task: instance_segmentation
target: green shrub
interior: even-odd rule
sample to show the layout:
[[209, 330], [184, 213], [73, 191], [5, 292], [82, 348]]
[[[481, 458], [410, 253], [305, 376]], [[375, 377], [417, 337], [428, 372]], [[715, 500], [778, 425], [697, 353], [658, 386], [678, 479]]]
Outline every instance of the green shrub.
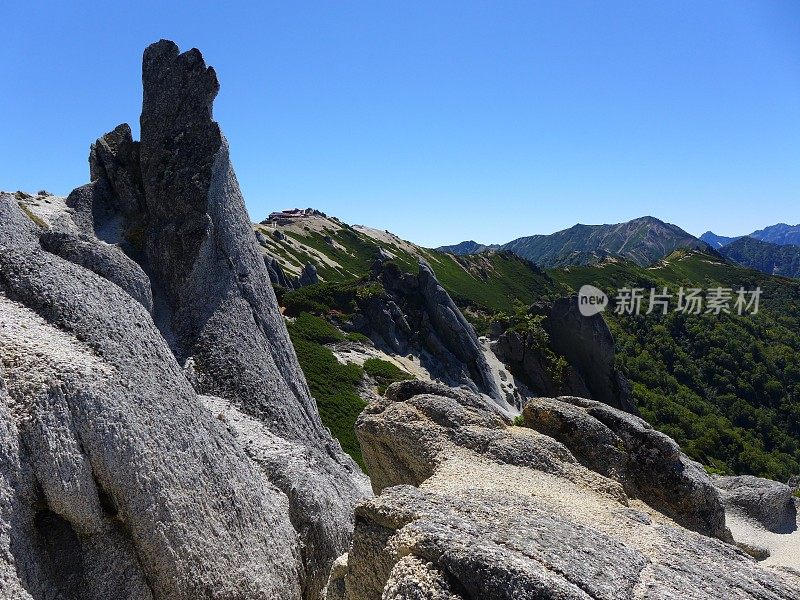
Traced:
[[330, 429], [332, 434], [341, 444], [343, 449], [365, 470], [363, 458], [354, 427], [356, 419], [366, 404], [356, 391], [364, 373], [360, 366], [352, 363], [346, 364], [340, 363], [328, 348], [299, 334], [296, 328], [289, 328], [290, 334], [300, 364], [318, 408], [323, 424]]
[[659, 430], [674, 438], [686, 453], [715, 473], [756, 475], [782, 481], [800, 470], [800, 364], [800, 283], [741, 268], [700, 253], [676, 253], [660, 265], [646, 269], [623, 261], [551, 271], [552, 275], [576, 289], [588, 282], [612, 294], [620, 287], [667, 288], [674, 294], [679, 286], [706, 288], [719, 286], [763, 290], [758, 315], [696, 315], [673, 312], [632, 317], [607, 310], [604, 317], [612, 331], [616, 349], [616, 362], [632, 384], [634, 400], [643, 417]]
[[378, 385], [378, 390], [380, 394], [384, 393], [386, 388], [393, 382], [415, 379], [415, 377], [392, 363], [378, 358], [371, 358], [366, 360], [363, 366], [364, 371], [374, 379]]
[[325, 315], [333, 311], [350, 314], [355, 308], [356, 291], [359, 285], [359, 280], [353, 280], [346, 282], [325, 282], [305, 287], [286, 293], [283, 298], [283, 305], [288, 316], [297, 316], [302, 312], [306, 312], [321, 315]]
[[522, 414], [515, 416], [512, 422], [513, 426], [523, 427], [524, 425], [524, 418]]
[[323, 318], [307, 313], [303, 312], [292, 322], [288, 326], [293, 336], [302, 337], [313, 342], [324, 344], [342, 341], [345, 339], [345, 335], [335, 327]]
[[348, 341], [366, 344], [372, 343], [369, 337], [359, 332], [350, 332], [345, 335], [345, 337]]
[[365, 302], [374, 298], [378, 298], [384, 295], [384, 290], [380, 283], [374, 282], [356, 289], [356, 297], [359, 302]]

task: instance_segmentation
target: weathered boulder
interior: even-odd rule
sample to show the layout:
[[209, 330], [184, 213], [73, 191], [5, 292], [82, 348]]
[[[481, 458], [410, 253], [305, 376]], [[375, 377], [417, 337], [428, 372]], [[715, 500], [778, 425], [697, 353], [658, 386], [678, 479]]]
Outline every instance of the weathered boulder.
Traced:
[[[362, 502], [356, 509], [356, 532], [346, 560], [339, 561], [328, 585], [328, 600], [363, 600], [390, 598], [481, 600], [540, 598], [565, 599], [690, 598], [698, 600], [725, 598], [790, 599], [800, 594], [800, 580], [790, 573], [764, 568], [735, 546], [683, 527], [640, 499], [629, 497], [620, 483], [581, 464], [564, 443], [529, 428], [510, 426], [486, 397], [456, 390], [435, 396], [436, 388], [405, 381], [389, 387], [387, 397], [370, 405], [358, 420], [357, 432], [379, 496]], [[625, 422], [635, 417], [593, 402]], [[631, 425], [614, 425], [616, 431]]]
[[788, 533], [796, 530], [797, 510], [792, 488], [785, 484], [770, 480], [746, 475], [741, 476], [714, 476], [713, 482], [720, 492], [723, 501], [728, 511], [736, 512], [759, 523], [767, 530], [776, 533]]
[[644, 420], [596, 401], [573, 397], [561, 397], [557, 399], [534, 398], [523, 409], [523, 424], [564, 444], [583, 465], [621, 483], [629, 496], [639, 498], [685, 527], [722, 539], [726, 538], [724, 509], [718, 492], [701, 466], [684, 455], [676, 443], [666, 435], [655, 430]]

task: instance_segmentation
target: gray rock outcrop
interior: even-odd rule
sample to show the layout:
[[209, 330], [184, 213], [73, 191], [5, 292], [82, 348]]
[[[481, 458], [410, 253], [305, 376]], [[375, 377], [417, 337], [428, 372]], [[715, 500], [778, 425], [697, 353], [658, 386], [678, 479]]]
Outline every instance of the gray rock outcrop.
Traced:
[[308, 262], [303, 269], [297, 281], [297, 287], [304, 287], [309, 285], [313, 285], [319, 283], [319, 278], [316, 267]]
[[685, 527], [725, 540], [725, 511], [719, 494], [701, 466], [684, 455], [676, 443], [666, 435], [653, 429], [647, 422], [635, 416], [610, 407], [600, 402], [574, 397], [559, 397], [558, 399], [538, 398], [531, 400], [522, 411], [525, 425], [564, 444], [581, 464], [594, 471], [619, 482], [630, 497], [639, 498]]
[[[263, 258], [266, 267], [268, 276], [271, 284], [289, 290], [293, 290], [310, 285], [314, 285], [320, 282], [316, 267], [311, 264], [306, 264], [298, 277], [290, 277], [284, 270], [278, 261], [271, 255], [264, 253]], [[265, 237], [260, 232], [256, 232], [256, 239], [258, 236]]]
[[150, 313], [153, 309], [153, 297], [149, 278], [138, 264], [130, 258], [117, 246], [108, 244], [91, 236], [67, 233], [68, 232], [47, 230], [41, 234], [40, 241], [42, 248], [83, 267], [116, 284], [141, 304]]
[[264, 260], [270, 282], [274, 285], [287, 289], [294, 289], [294, 283], [285, 273], [280, 264], [275, 258], [267, 254], [264, 254]]
[[418, 274], [404, 273], [385, 256], [379, 256], [373, 266], [371, 277], [382, 285], [385, 293], [373, 296], [359, 303], [360, 314], [358, 330], [368, 335], [377, 343], [398, 354], [407, 354], [412, 347], [420, 351], [422, 364], [436, 377], [453, 385], [465, 385], [476, 391], [485, 393], [507, 407], [504, 397], [495, 380], [480, 346], [475, 330], [463, 315], [444, 288], [439, 283], [429, 264], [420, 261]]
[[[387, 598], [469, 600], [666, 598], [671, 599], [791, 599], [800, 594], [800, 579], [788, 572], [764, 568], [732, 544], [684, 527], [643, 501], [628, 495], [623, 484], [588, 467], [563, 442], [530, 428], [510, 426], [485, 397], [451, 390], [443, 396], [414, 382], [390, 385], [385, 398], [368, 406], [357, 422], [357, 430], [378, 497], [357, 505], [355, 538], [347, 556], [338, 562], [328, 585], [328, 600], [364, 600]], [[622, 422], [608, 427], [618, 433], [632, 425], [632, 415], [592, 402]], [[582, 430], [589, 431], [600, 422], [576, 411], [573, 418], [585, 421]], [[568, 400], [547, 399], [571, 410], [576, 406]], [[624, 447], [631, 460], [646, 460]]]
[[285, 495], [267, 482], [232, 435], [201, 404], [144, 307], [116, 285], [82, 267], [40, 248], [37, 234], [10, 196], [0, 196], [0, 341], [3, 424], [0, 446], [0, 510], [7, 568], [12, 587], [24, 588], [32, 598], [140, 599], [163, 598], [190, 599], [214, 593], [217, 598], [299, 598], [302, 565]]
[[419, 287], [433, 330], [444, 346], [466, 365], [472, 379], [480, 389], [495, 399], [501, 398], [502, 395], [495, 382], [481, 349], [474, 329], [455, 304], [452, 299], [436, 278], [429, 264], [420, 260], [418, 279]]
[[758, 523], [766, 529], [774, 533], [788, 533], [796, 530], [797, 510], [792, 488], [783, 483], [747, 475], [741, 476], [715, 476], [713, 480], [714, 484], [719, 490], [726, 507], [729, 511], [736, 512]]
[[89, 160], [91, 181], [102, 179], [107, 180], [115, 192], [112, 199], [115, 208], [124, 215], [130, 217], [136, 217], [144, 208], [143, 190], [139, 168], [139, 143], [133, 141], [130, 126], [126, 124], [121, 124], [111, 132], [100, 138], [91, 146]]
[[129, 127], [122, 125], [99, 139], [90, 151], [91, 183], [72, 192], [63, 221], [51, 232], [42, 232], [5, 196], [0, 213], [0, 350], [8, 395], [1, 404], [13, 416], [0, 441], [0, 532], [9, 531], [9, 549], [16, 583], [36, 598], [318, 598], [333, 560], [350, 546], [355, 501], [369, 493], [367, 479], [323, 426], [293, 350], [229, 160], [227, 144], [212, 116], [212, 102], [219, 88], [215, 74], [196, 49], [181, 54], [174, 43], [162, 40], [144, 51], [141, 142], [132, 141]]
[[549, 335], [551, 344], [556, 354], [564, 356], [580, 375], [590, 393], [590, 397], [610, 406], [634, 413], [637, 412], [631, 396], [630, 386], [614, 364], [614, 339], [601, 314], [586, 317], [580, 314], [576, 296], [556, 299], [549, 309], [544, 326]]
[[535, 393], [544, 396], [570, 395], [594, 399], [611, 406], [635, 414], [639, 414], [632, 399], [630, 385], [614, 363], [614, 339], [601, 314], [585, 317], [579, 313], [576, 297], [564, 297], [550, 303], [538, 303], [529, 308], [529, 314], [544, 316], [542, 327], [548, 336], [547, 349], [567, 362], [564, 372], [556, 372], [548, 360], [539, 340], [532, 335], [509, 328], [499, 331], [497, 322], [493, 333], [496, 338], [491, 347], [496, 356]]

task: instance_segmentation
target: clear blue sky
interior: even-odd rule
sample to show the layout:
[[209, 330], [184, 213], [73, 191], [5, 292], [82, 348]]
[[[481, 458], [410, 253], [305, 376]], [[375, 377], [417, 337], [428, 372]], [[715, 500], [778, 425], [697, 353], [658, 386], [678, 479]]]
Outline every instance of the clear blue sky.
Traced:
[[348, 221], [389, 229], [408, 239], [429, 245], [461, 241], [502, 242], [522, 235], [551, 232], [577, 223], [618, 222], [650, 213], [698, 235], [709, 228], [720, 234], [741, 234], [779, 221], [800, 223], [800, 1], [716, 1], [390, 2], [341, 0], [328, 2], [271, 2], [266, 4], [110, 2], [80, 9], [63, 2], [3, 4], [0, 43], [0, 189], [48, 190], [64, 194], [88, 179], [88, 144], [121, 122], [129, 122], [138, 136], [141, 54], [146, 45], [163, 37], [175, 40], [181, 48], [199, 47], [222, 82], [214, 113], [231, 143], [233, 160], [254, 221], [277, 208], [313, 206]]

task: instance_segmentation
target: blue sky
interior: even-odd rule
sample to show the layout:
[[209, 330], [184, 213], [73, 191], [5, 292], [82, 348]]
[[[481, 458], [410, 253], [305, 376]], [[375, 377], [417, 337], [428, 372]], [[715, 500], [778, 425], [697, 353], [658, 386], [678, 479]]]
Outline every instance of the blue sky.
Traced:
[[720, 234], [741, 234], [777, 222], [800, 223], [800, 3], [793, 1], [727, 1], [381, 2], [336, 2], [204, 3], [107, 3], [77, 9], [64, 2], [4, 4], [0, 11], [5, 30], [0, 38], [0, 189], [65, 193], [88, 180], [88, 144], [121, 122], [129, 122], [138, 136], [141, 53], [146, 45], [163, 37], [175, 40], [181, 48], [199, 47], [222, 82], [214, 112], [231, 144], [233, 161], [254, 221], [274, 209], [313, 206], [348, 221], [389, 229], [426, 246], [472, 239], [487, 243], [562, 229], [577, 223], [619, 222], [650, 213], [698, 235], [709, 228]]

